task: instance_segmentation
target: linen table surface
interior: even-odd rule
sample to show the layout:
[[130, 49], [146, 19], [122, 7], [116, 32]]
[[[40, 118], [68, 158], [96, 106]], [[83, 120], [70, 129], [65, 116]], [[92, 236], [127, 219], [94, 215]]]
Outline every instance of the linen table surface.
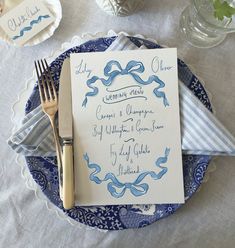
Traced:
[[[74, 0], [66, 1], [62, 0], [63, 17], [60, 25], [53, 36], [48, 40], [35, 47], [15, 48], [0, 41], [0, 159], [0, 247], [98, 247], [124, 247], [133, 248], [144, 247], [148, 248], [163, 247], [234, 247], [235, 241], [235, 165], [234, 157], [219, 157], [215, 159], [216, 171], [212, 172], [209, 179], [193, 197], [184, 206], [171, 216], [142, 229], [102, 232], [98, 230], [90, 230], [80, 225], [72, 225], [67, 221], [58, 217], [52, 207], [52, 211], [48, 210], [46, 204], [36, 196], [33, 191], [26, 187], [24, 179], [21, 175], [21, 168], [15, 161], [16, 155], [6, 142], [12, 132], [11, 109], [19, 94], [24, 89], [26, 80], [32, 76], [34, 60], [50, 55], [52, 51], [58, 50], [63, 42], [69, 42], [75, 34], [80, 36], [84, 33], [106, 32], [111, 29], [117, 32], [125, 31], [131, 35], [141, 34], [148, 38], [156, 39], [160, 44], [178, 48], [178, 54], [191, 68], [194, 73], [205, 82], [206, 89], [213, 95], [212, 102], [217, 118], [235, 135], [235, 129], [235, 34], [230, 34], [222, 44], [217, 47], [209, 49], [198, 49], [192, 47], [180, 39], [178, 31], [178, 25], [181, 12], [190, 2], [186, 0], [168, 1], [151, 0], [146, 1], [145, 7], [134, 15], [127, 17], [113, 17], [106, 14], [99, 9], [94, 0]], [[44, 198], [43, 193], [39, 191], [40, 198]]]

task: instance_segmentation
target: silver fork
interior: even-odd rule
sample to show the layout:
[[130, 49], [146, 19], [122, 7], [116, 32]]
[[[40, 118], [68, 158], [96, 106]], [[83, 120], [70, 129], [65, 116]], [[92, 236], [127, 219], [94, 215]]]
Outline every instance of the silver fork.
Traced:
[[49, 119], [53, 130], [54, 139], [55, 143], [57, 156], [59, 185], [60, 198], [63, 199], [62, 188], [62, 155], [57, 128], [55, 122], [55, 117], [58, 110], [58, 100], [56, 91], [51, 73], [48, 65], [46, 60], [44, 58], [44, 62], [43, 60], [34, 62], [38, 79], [39, 92], [40, 96], [41, 103], [42, 109]]

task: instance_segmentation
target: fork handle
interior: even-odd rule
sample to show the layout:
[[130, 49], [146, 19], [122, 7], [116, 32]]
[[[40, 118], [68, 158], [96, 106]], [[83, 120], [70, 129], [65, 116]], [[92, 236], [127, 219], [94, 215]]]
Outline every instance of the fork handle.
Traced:
[[69, 209], [73, 207], [74, 205], [74, 181], [73, 162], [73, 147], [71, 141], [64, 141], [63, 152], [62, 158], [63, 170], [63, 201], [64, 207], [65, 209]]
[[62, 176], [63, 172], [62, 161], [62, 153], [60, 144], [59, 139], [59, 137], [57, 129], [55, 122], [55, 116], [50, 116], [49, 119], [50, 119], [53, 132], [54, 138], [56, 149], [57, 160], [58, 170], [59, 187], [59, 191], [60, 199], [63, 200], [63, 192], [62, 187], [63, 187], [62, 183], [63, 181]]

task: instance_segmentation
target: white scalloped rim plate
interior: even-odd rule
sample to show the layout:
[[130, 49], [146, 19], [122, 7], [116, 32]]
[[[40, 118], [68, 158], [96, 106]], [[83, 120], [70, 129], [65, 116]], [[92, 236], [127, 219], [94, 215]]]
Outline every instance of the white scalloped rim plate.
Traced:
[[[47, 27], [32, 38], [23, 45], [24, 46], [33, 46], [38, 44], [46, 40], [52, 36], [59, 25], [62, 18], [62, 11], [61, 4], [59, 0], [40, 0], [44, 2], [46, 6], [54, 16], [55, 17], [55, 21]], [[4, 14], [17, 5], [24, 0], [5, 0], [4, 2], [2, 15], [3, 14]], [[7, 35], [2, 29], [0, 26], [0, 40], [2, 40], [13, 46], [17, 46]]]
[[[23, 155], [17, 154], [16, 163], [21, 166], [21, 174], [25, 181], [27, 187], [35, 192], [36, 197], [44, 201], [48, 209], [54, 211], [58, 217], [69, 222], [71, 224], [89, 230], [93, 229], [98, 230], [102, 232], [106, 232], [108, 230], [103, 230], [88, 226], [85, 225], [72, 219], [63, 213], [64, 212], [51, 203], [48, 199], [43, 193], [38, 185], [33, 179], [26, 165], [25, 160]], [[12, 121], [13, 125], [12, 134], [20, 127], [21, 120], [24, 118], [25, 105], [28, 99], [31, 94], [36, 81], [36, 74], [34, 70], [32, 77], [26, 81], [25, 87], [18, 96], [18, 100], [13, 104], [12, 109]], [[91, 34], [87, 33], [80, 36], [74, 36], [70, 42], [66, 42], [62, 44], [60, 49], [52, 52], [50, 56], [46, 59], [51, 62], [62, 53], [69, 49], [73, 47], [78, 46], [87, 41], [98, 38], [116, 36], [120, 34], [129, 35], [125, 32], [121, 32], [117, 33], [111, 30], [106, 33], [100, 32], [95, 34]], [[210, 173], [216, 170], [216, 166], [213, 160], [212, 160], [207, 170], [202, 183], [206, 183], [208, 181]], [[158, 42], [154, 39], [150, 39], [138, 34], [139, 35], [132, 35], [132, 36], [150, 40], [156, 43]], [[200, 82], [205, 86], [203, 81], [200, 78]], [[212, 99], [210, 92], [209, 95], [210, 100]]]

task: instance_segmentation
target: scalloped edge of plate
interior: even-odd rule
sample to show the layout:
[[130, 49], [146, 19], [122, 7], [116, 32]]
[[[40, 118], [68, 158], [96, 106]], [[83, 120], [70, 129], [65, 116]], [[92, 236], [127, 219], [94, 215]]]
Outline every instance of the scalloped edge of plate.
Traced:
[[[76, 221], [71, 218], [47, 199], [40, 189], [40, 188], [33, 179], [29, 171], [25, 165], [24, 155], [16, 154], [16, 162], [21, 168], [21, 175], [25, 182], [27, 188], [34, 191], [36, 198], [43, 201], [49, 211], [52, 211], [62, 220], [68, 221], [71, 225], [81, 228], [86, 228], [86, 230], [98, 230], [101, 232], [107, 232], [108, 230], [99, 229], [94, 227], [91, 227]], [[155, 43], [159, 43], [155, 39], [147, 38], [139, 34], [133, 35], [123, 31], [117, 32], [110, 30], [106, 33], [102, 32], [98, 32], [94, 34], [89, 33], [85, 33], [80, 36], [74, 36], [70, 42], [64, 42], [59, 49], [52, 51], [51, 54], [46, 58], [51, 62], [62, 53], [72, 47], [81, 45], [83, 43], [92, 39], [97, 39], [103, 37], [107, 37], [116, 36], [122, 34], [139, 38], [146, 39]], [[11, 120], [13, 124], [12, 134], [19, 128], [21, 121], [24, 115], [25, 104], [31, 94], [36, 81], [36, 74], [34, 70], [31, 78], [26, 81], [25, 86], [19, 94], [17, 100], [13, 104], [11, 108], [12, 113]], [[209, 180], [210, 174], [216, 170], [216, 165], [213, 158], [210, 163], [203, 179], [201, 185], [195, 193], [199, 192], [202, 186]], [[208, 96], [214, 112], [215, 113], [214, 107], [211, 102], [212, 98], [212, 94], [207, 90], [205, 86], [205, 82], [199, 77], [198, 78], [207, 92]], [[197, 76], [193, 69], [192, 71], [190, 66], [185, 62], [192, 72]], [[178, 57], [181, 58], [181, 56]]]
[[[22, 46], [24, 47], [37, 45], [44, 41], [48, 39], [53, 35], [55, 31], [58, 27], [62, 18], [62, 7], [60, 1], [61, 0], [40, 0], [43, 1], [50, 11], [54, 16], [55, 17], [55, 21], [36, 35], [29, 40], [23, 45]], [[4, 31], [0, 28], [0, 40], [1, 40], [7, 43], [12, 46], [18, 47], [18, 45], [13, 42]]]

